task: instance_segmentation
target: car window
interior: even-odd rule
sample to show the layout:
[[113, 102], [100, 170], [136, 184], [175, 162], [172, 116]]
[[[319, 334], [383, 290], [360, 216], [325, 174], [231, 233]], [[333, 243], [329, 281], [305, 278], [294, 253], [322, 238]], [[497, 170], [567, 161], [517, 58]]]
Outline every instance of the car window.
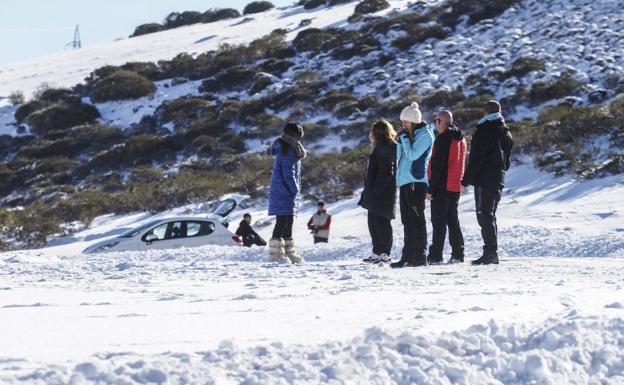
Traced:
[[181, 221], [177, 221], [179, 222], [171, 222], [169, 223], [170, 227], [167, 230], [165, 237], [165, 239], [173, 239], [182, 238], [186, 236], [186, 226], [184, 226], [185, 223]]
[[167, 229], [170, 223], [166, 223], [156, 227], [145, 234], [142, 239], [144, 241], [151, 234], [157, 237], [157, 240], [164, 240], [167, 232]]
[[215, 229], [215, 224], [211, 222], [203, 221], [196, 221], [198, 222], [191, 221], [186, 222], [186, 233], [187, 237], [203, 236], [211, 234]]
[[155, 225], [161, 221], [151, 221], [147, 223], [131, 229], [119, 235], [120, 238], [131, 238], [136, 236], [146, 229], [151, 227]]
[[218, 203], [217, 207], [212, 211], [212, 214], [224, 217], [228, 215], [236, 208], [237, 204], [236, 200], [232, 199], [227, 199]]

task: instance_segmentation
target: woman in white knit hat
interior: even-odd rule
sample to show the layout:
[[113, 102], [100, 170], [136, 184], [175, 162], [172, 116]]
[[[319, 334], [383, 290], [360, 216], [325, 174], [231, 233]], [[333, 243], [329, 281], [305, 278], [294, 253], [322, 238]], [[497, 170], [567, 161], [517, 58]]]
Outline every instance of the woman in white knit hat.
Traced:
[[402, 255], [400, 260], [391, 264], [392, 268], [401, 268], [407, 266], [425, 266], [427, 263], [426, 259], [427, 239], [426, 221], [424, 216], [425, 202], [428, 184], [427, 168], [431, 155], [434, 139], [433, 130], [434, 126], [422, 121], [422, 115], [417, 102], [413, 102], [410, 106], [406, 107], [401, 113], [402, 128], [398, 132], [397, 143], [397, 184], [400, 190], [400, 207], [401, 219], [404, 229], [404, 246], [402, 250]]

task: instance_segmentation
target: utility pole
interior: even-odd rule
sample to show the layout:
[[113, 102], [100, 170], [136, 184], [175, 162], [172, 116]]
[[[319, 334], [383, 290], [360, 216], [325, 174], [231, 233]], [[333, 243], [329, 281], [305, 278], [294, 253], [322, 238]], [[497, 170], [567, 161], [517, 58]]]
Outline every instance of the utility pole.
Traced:
[[73, 41], [66, 44], [66, 48], [69, 47], [73, 49], [80, 49], [81, 47], [81, 39], [80, 34], [79, 25], [76, 25], [74, 34], [74, 38]]

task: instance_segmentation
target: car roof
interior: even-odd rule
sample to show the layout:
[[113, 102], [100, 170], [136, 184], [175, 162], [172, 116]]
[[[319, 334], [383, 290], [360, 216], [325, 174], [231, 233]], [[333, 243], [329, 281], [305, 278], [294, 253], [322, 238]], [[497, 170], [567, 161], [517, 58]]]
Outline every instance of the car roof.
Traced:
[[173, 216], [171, 217], [165, 217], [158, 219], [153, 220], [155, 221], [162, 222], [183, 221], [202, 221], [219, 223], [216, 219], [216, 218], [209, 217], [177, 216]]

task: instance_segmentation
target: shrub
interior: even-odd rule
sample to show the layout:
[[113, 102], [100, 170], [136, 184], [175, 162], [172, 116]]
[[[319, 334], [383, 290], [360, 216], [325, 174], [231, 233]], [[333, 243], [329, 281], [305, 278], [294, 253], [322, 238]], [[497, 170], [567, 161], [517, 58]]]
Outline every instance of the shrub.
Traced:
[[266, 74], [259, 73], [255, 78], [254, 82], [249, 92], [250, 95], [254, 95], [262, 91], [268, 87], [272, 84], [273, 84], [273, 77]]
[[535, 82], [532, 86], [527, 95], [530, 103], [534, 105], [550, 100], [577, 94], [581, 89], [584, 84], [568, 76], [564, 76], [553, 82]]
[[256, 74], [256, 70], [242, 66], [237, 66], [224, 70], [217, 78], [220, 89], [231, 90], [244, 90], [249, 88], [252, 84]]
[[533, 71], [541, 71], [545, 70], [545, 66], [543, 62], [539, 59], [530, 57], [520, 57], [513, 62], [510, 69], [506, 73], [505, 77], [509, 77], [514, 76], [518, 78], [522, 78], [527, 74]]
[[54, 130], [61, 130], [85, 124], [90, 124], [100, 117], [99, 112], [95, 106], [78, 101], [73, 103], [63, 102], [54, 104], [32, 113], [27, 117], [26, 121], [31, 127], [34, 133], [42, 135]]
[[354, 14], [366, 14], [375, 13], [381, 11], [390, 7], [390, 4], [385, 0], [363, 0], [355, 7]]
[[81, 153], [82, 148], [76, 140], [69, 138], [64, 138], [55, 141], [47, 140], [43, 140], [31, 145], [22, 147], [17, 153], [17, 156], [29, 158], [34, 158], [63, 157], [73, 157]]
[[357, 98], [350, 93], [335, 91], [337, 90], [332, 90], [318, 100], [318, 104], [323, 108], [328, 111], [333, 111], [338, 104], [348, 102], [353, 103], [357, 102]]
[[119, 70], [95, 83], [90, 93], [91, 99], [96, 102], [102, 102], [123, 100], [134, 99], [150, 95], [156, 91], [156, 87], [153, 82], [135, 72], [123, 70]]
[[260, 67], [262, 71], [278, 76], [287, 71], [290, 67], [294, 65], [294, 63], [290, 61], [271, 58], [262, 63]]
[[33, 100], [21, 105], [16, 111], [14, 115], [16, 121], [20, 124], [24, 123], [27, 117], [31, 114], [35, 112], [43, 109], [51, 105], [51, 103], [39, 100]]
[[129, 71], [134, 72], [152, 81], [163, 80], [167, 78], [166, 74], [164, 72], [156, 63], [152, 62], [128, 62], [120, 67], [120, 69]]
[[447, 37], [447, 34], [442, 27], [435, 25], [437, 26], [421, 27], [417, 28], [413, 27], [411, 29], [406, 36], [401, 37], [393, 41], [392, 44], [395, 47], [401, 50], [407, 50], [417, 43], [421, 43], [431, 38], [439, 39], [443, 39]]
[[440, 21], [447, 26], [455, 26], [459, 21], [460, 17], [464, 16], [468, 16], [468, 24], [474, 24], [486, 19], [494, 19], [508, 9], [520, 3], [521, 0], [448, 0], [445, 8], [449, 10], [440, 16]]
[[448, 91], [440, 90], [429, 94], [422, 99], [422, 105], [430, 108], [437, 107], [443, 107], [450, 108], [456, 104], [464, 100], [465, 98], [464, 94], [460, 91]]
[[160, 124], [173, 122], [178, 126], [184, 126], [194, 120], [199, 119], [207, 115], [216, 119], [216, 115], [213, 111], [213, 103], [207, 100], [199, 98], [191, 98], [185, 97], [164, 102], [155, 110], [154, 115]]
[[275, 7], [271, 2], [267, 1], [254, 1], [246, 5], [243, 11], [243, 15], [254, 14], [264, 12], [274, 8]]
[[452, 110], [454, 123], [460, 128], [464, 130], [471, 130], [475, 127], [477, 122], [483, 117], [483, 108], [457, 108]]
[[327, 4], [327, 0], [308, 0], [304, 2], [303, 7], [307, 10], [314, 9], [323, 5], [325, 5]]
[[130, 38], [148, 34], [159, 32], [165, 30], [165, 28], [162, 24], [158, 23], [146, 23], [148, 24], [143, 24], [136, 27], [135, 30], [131, 36], [130, 34]]
[[84, 152], [98, 152], [109, 148], [123, 140], [123, 133], [120, 129], [100, 124], [93, 124], [91, 125], [85, 125], [76, 127], [67, 132], [67, 136], [75, 140]]
[[24, 103], [25, 101], [25, 97], [23, 92], [21, 91], [15, 91], [11, 93], [10, 93], [8, 97], [9, 101], [12, 105], [19, 105]]
[[200, 12], [192, 11], [186, 11], [181, 13], [175, 12], [172, 13], [167, 16], [164, 21], [164, 25], [166, 29], [170, 29], [202, 22], [202, 15]]
[[304, 128], [305, 130], [305, 140], [311, 142], [315, 142], [324, 138], [329, 135], [331, 131], [330, 127], [325, 124], [315, 123], [310, 124], [306, 124]]
[[223, 9], [214, 9], [206, 11], [202, 15], [202, 23], [210, 23], [222, 20], [228, 19], [237, 18], [241, 16], [239, 12], [235, 9], [229, 8]]
[[[302, 183], [303, 191], [308, 198], [322, 199], [330, 201], [335, 201], [353, 196], [353, 191], [362, 186], [366, 164], [369, 152], [368, 147], [354, 150], [348, 149], [341, 152], [332, 152], [317, 156], [310, 156], [304, 160], [303, 168], [307, 171], [302, 174]], [[314, 167], [306, 166], [313, 163]], [[333, 171], [327, 174], [327, 170]]]
[[287, 88], [280, 92], [265, 98], [265, 104], [275, 111], [280, 111], [287, 107], [291, 106], [297, 102], [306, 102], [310, 103], [314, 100], [314, 96], [306, 90], [301, 89], [297, 87], [293, 87], [291, 88]]
[[123, 167], [135, 166], [147, 164], [152, 164], [152, 162], [162, 162], [175, 159], [175, 155], [180, 149], [170, 136], [163, 136], [144, 134], [130, 136], [123, 144], [114, 147], [95, 156], [88, 162], [88, 166], [97, 170], [108, 170]]

